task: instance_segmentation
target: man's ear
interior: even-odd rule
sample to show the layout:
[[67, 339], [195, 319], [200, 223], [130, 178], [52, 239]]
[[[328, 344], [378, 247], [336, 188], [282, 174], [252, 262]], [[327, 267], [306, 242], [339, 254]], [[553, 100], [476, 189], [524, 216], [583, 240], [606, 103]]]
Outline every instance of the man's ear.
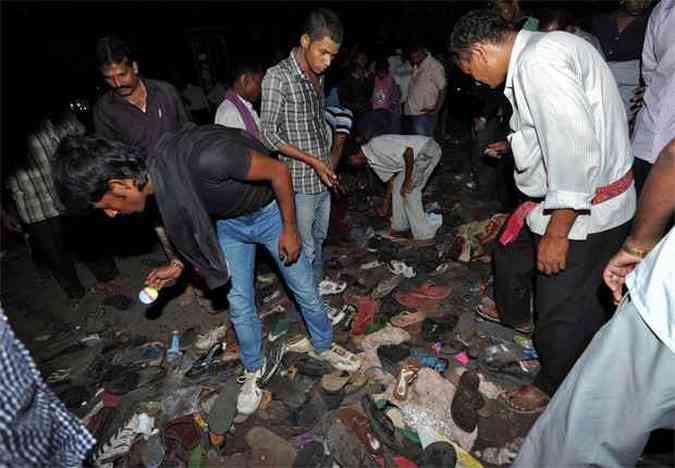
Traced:
[[302, 35], [300, 39], [300, 44], [303, 49], [308, 49], [312, 41], [311, 40], [311, 36], [310, 38], [309, 34], [306, 33]]
[[473, 47], [471, 53], [474, 58], [476, 58], [479, 62], [484, 64], [488, 62], [488, 54], [487, 49], [485, 44], [481, 42], [477, 42]]
[[135, 60], [133, 63], [132, 61], [132, 68], [135, 74], [137, 74], [139, 73], [139, 69], [138, 64]]

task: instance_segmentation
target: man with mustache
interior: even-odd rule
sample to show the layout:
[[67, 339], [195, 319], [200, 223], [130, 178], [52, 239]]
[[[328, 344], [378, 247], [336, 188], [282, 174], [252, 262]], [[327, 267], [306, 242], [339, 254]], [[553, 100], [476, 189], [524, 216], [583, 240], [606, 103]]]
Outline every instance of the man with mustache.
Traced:
[[108, 139], [119, 141], [132, 146], [139, 146], [147, 153], [153, 148], [163, 133], [177, 131], [191, 120], [174, 86], [166, 82], [148, 79], [139, 75], [139, 66], [129, 46], [114, 34], [100, 39], [97, 44], [96, 56], [100, 71], [110, 90], [99, 99], [93, 108], [93, 118], [95, 130], [97, 134]]

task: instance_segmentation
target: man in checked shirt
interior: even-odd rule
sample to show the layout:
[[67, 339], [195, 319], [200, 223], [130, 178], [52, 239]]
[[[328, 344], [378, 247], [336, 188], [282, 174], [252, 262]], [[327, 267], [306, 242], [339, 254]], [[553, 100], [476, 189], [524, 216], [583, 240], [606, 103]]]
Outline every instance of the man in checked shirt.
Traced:
[[271, 149], [279, 152], [282, 160], [289, 166], [294, 189], [297, 223], [302, 242], [302, 252], [313, 267], [315, 283], [321, 282], [323, 269], [322, 246], [328, 231], [331, 203], [329, 189], [338, 182], [331, 161], [332, 133], [326, 122], [326, 106], [323, 88], [323, 74], [328, 68], [339, 50], [343, 35], [342, 23], [335, 13], [326, 9], [319, 9], [310, 13], [305, 22], [300, 39], [300, 44], [291, 51], [288, 57], [266, 71], [262, 84], [261, 127], [261, 140]]

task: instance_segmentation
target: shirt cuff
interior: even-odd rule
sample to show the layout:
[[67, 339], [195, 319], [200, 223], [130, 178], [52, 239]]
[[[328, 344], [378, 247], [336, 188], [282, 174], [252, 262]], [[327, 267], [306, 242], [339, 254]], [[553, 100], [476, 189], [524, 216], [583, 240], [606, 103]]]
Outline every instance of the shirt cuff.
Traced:
[[571, 209], [579, 211], [587, 211], [591, 209], [591, 201], [594, 195], [585, 193], [566, 191], [549, 191], [546, 195], [543, 205], [543, 210], [567, 209]]
[[269, 132], [262, 130], [261, 132], [261, 136], [264, 143], [270, 150], [275, 151], [279, 151], [279, 147], [287, 143], [281, 139], [277, 134]]

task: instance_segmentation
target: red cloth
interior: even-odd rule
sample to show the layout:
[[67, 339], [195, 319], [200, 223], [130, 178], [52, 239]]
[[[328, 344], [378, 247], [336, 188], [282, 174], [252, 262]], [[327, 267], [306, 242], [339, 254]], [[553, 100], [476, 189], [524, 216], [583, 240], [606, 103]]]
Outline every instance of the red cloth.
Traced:
[[[500, 243], [505, 246], [517, 238], [524, 226], [527, 217], [539, 204], [532, 201], [528, 201], [521, 204], [511, 215], [506, 223], [506, 227], [499, 239]], [[590, 204], [595, 205], [614, 198], [627, 190], [633, 184], [633, 171], [629, 170], [622, 178], [606, 186], [601, 187], [597, 189], [596, 194]]]

